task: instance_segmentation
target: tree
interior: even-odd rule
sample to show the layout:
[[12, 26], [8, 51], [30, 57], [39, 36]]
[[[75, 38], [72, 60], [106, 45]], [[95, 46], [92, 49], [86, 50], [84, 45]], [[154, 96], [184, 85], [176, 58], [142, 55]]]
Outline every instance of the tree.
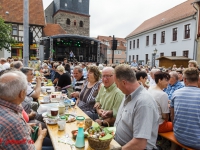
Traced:
[[5, 49], [8, 51], [10, 51], [11, 44], [13, 44], [17, 42], [12, 38], [11, 33], [12, 29], [10, 24], [6, 24], [2, 18], [0, 16], [0, 50]]

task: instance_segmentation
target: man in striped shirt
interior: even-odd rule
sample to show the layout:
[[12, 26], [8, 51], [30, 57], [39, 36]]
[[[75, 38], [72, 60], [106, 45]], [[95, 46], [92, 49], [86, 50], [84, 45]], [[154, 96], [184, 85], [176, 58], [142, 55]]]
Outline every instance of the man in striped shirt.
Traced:
[[72, 93], [71, 94], [72, 97], [78, 97], [80, 92], [82, 88], [82, 86], [85, 81], [83, 74], [83, 69], [79, 66], [75, 66], [73, 70], [73, 77], [74, 77], [76, 81], [75, 82], [74, 92]]
[[170, 106], [171, 106], [171, 119], [173, 123], [173, 128], [176, 139], [182, 144], [195, 149], [200, 149], [200, 110], [200, 90], [198, 87], [199, 71], [195, 68], [188, 68], [184, 71], [183, 76], [185, 87], [182, 88], [177, 90], [173, 93]]

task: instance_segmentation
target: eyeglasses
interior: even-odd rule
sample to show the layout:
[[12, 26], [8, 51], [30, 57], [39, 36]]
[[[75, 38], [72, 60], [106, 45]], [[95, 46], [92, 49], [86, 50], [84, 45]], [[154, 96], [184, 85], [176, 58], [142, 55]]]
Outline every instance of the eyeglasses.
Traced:
[[109, 78], [113, 76], [114, 75], [103, 75], [102, 78]]
[[26, 75], [31, 75], [31, 76], [35, 74], [31, 73]]

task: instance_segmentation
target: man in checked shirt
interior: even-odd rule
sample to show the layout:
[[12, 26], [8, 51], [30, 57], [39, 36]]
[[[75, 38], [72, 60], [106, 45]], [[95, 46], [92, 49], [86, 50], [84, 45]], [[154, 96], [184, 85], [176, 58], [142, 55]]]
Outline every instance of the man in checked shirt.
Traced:
[[35, 143], [32, 141], [30, 136], [31, 130], [30, 128], [22, 116], [22, 107], [19, 106], [25, 98], [26, 94], [27, 86], [27, 81], [26, 77], [22, 72], [18, 71], [12, 71], [10, 72], [4, 73], [0, 78], [0, 149], [3, 150], [36, 150], [34, 149], [41, 150], [42, 148], [42, 143], [44, 138], [45, 138], [47, 132], [46, 128], [42, 130], [41, 125], [40, 125], [38, 133], [38, 138], [35, 142]]

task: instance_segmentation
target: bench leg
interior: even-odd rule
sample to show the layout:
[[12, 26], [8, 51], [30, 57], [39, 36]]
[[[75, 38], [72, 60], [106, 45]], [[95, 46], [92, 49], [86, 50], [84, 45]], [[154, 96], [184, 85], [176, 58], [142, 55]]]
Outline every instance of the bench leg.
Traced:
[[176, 150], [178, 146], [174, 143], [172, 141], [171, 144], [170, 150]]

